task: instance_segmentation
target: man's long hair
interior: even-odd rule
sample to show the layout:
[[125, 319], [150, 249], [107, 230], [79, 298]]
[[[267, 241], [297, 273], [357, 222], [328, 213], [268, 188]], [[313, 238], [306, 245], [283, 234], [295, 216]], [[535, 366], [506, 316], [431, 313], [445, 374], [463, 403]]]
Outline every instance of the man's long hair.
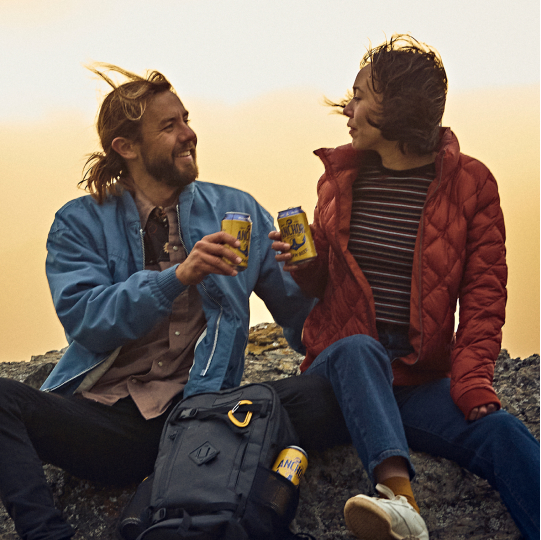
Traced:
[[[401, 151], [422, 155], [435, 151], [439, 142], [439, 131], [445, 107], [448, 84], [446, 73], [439, 53], [433, 48], [420, 42], [408, 35], [394, 34], [389, 41], [367, 51], [361, 62], [360, 67], [371, 66], [371, 82], [372, 88], [381, 103], [380, 110], [374, 112], [366, 119], [372, 126], [380, 130], [385, 139], [398, 142]], [[344, 107], [347, 103], [347, 99], [337, 106]]]
[[[100, 108], [96, 126], [103, 152], [96, 152], [90, 155], [84, 166], [83, 178], [78, 185], [83, 187], [101, 204], [109, 193], [114, 195], [119, 193], [118, 184], [128, 173], [124, 160], [111, 146], [114, 139], [118, 137], [123, 137], [135, 142], [141, 141], [141, 120], [150, 99], [160, 92], [168, 91], [175, 92], [171, 84], [162, 74], [156, 71], [149, 72], [145, 78], [113, 65], [100, 63], [87, 67], [109, 84], [113, 90], [107, 94]], [[103, 70], [117, 72], [129, 80], [118, 86]]]

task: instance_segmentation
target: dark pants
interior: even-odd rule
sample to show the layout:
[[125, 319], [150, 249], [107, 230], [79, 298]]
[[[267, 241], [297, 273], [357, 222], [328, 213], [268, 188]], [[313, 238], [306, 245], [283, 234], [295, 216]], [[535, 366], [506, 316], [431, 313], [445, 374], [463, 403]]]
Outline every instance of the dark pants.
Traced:
[[[160, 436], [168, 411], [157, 418], [147, 421], [140, 414], [131, 397], [121, 400], [112, 406], [103, 405], [77, 396], [65, 397], [50, 393], [45, 393], [13, 380], [0, 378], [0, 496], [8, 512], [14, 521], [17, 532], [25, 540], [57, 540], [70, 538], [74, 532], [54, 506], [54, 501], [43, 472], [42, 462], [53, 464], [80, 478], [119, 485], [124, 485], [139, 481], [152, 472], [158, 449]], [[300, 444], [306, 449], [318, 449], [350, 441], [348, 433], [330, 383], [321, 376], [303, 376], [271, 382], [289, 413], [300, 438]]]

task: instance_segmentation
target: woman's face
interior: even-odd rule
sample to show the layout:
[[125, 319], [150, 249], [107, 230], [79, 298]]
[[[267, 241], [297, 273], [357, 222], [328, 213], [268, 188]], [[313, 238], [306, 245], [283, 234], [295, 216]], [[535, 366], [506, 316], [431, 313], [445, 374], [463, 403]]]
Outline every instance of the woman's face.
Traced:
[[371, 68], [369, 65], [360, 70], [354, 82], [353, 91], [353, 97], [344, 109], [343, 114], [350, 118], [346, 124], [350, 129], [350, 134], [352, 138], [352, 145], [355, 150], [373, 150], [379, 153], [385, 147], [391, 142], [383, 138], [380, 130], [370, 125], [367, 120], [368, 115], [372, 117], [376, 116], [380, 107], [380, 101], [378, 97], [374, 92], [370, 81], [371, 75]]

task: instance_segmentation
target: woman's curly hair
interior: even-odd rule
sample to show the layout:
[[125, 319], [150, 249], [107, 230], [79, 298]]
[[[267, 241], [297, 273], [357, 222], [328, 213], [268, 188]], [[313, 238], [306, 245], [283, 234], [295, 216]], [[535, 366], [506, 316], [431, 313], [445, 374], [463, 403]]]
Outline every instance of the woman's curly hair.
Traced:
[[[389, 41], [367, 51], [361, 62], [360, 67], [371, 66], [371, 82], [373, 90], [380, 101], [381, 107], [366, 120], [380, 131], [385, 140], [398, 141], [401, 152], [422, 155], [432, 152], [437, 148], [439, 140], [439, 131], [444, 111], [448, 85], [447, 77], [441, 58], [436, 50], [408, 35], [394, 34]], [[350, 99], [349, 95], [345, 100], [337, 104], [328, 102], [331, 106], [345, 107]]]

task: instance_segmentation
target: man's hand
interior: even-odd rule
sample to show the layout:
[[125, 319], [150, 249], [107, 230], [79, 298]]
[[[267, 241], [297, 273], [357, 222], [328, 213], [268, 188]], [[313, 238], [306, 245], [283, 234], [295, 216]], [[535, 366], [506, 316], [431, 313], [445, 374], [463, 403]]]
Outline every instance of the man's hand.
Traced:
[[[194, 285], [198, 283], [208, 275], [213, 274], [232, 276], [236, 276], [238, 273], [235, 266], [241, 262], [241, 258], [226, 246], [226, 244], [236, 248], [240, 246], [239, 240], [224, 232], [218, 232], [204, 237], [196, 243], [193, 249], [184, 262], [179, 265], [176, 270], [176, 276], [183, 285]], [[231, 265], [224, 261], [223, 257], [231, 261]]]
[[273, 240], [272, 249], [277, 252], [275, 259], [279, 262], [285, 262], [283, 269], [287, 271], [295, 270], [296, 266], [287, 263], [292, 258], [292, 254], [289, 251], [291, 247], [289, 243], [282, 242], [280, 232], [276, 231], [272, 231], [268, 234], [269, 239]]
[[498, 409], [497, 405], [493, 403], [489, 403], [491, 404], [481, 406], [479, 407], [475, 407], [470, 413], [468, 417], [468, 421], [474, 421], [484, 417], [492, 413], [497, 411]]

